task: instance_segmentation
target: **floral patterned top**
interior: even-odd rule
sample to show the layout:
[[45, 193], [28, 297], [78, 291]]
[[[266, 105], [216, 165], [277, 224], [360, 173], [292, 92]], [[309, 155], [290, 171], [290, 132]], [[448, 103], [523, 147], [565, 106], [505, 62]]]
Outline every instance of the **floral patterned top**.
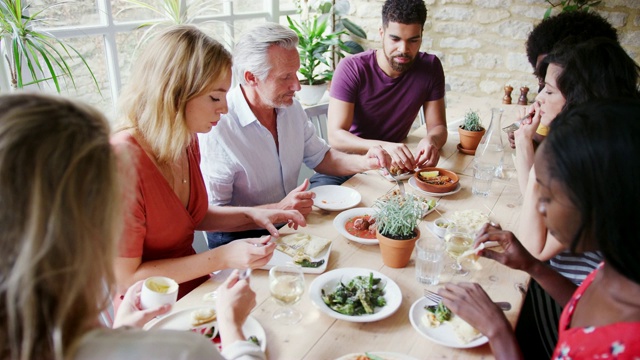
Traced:
[[584, 359], [640, 359], [640, 322], [621, 322], [599, 327], [571, 328], [570, 325], [576, 306], [582, 295], [591, 284], [602, 265], [602, 262], [584, 281], [574, 294], [572, 298], [564, 310], [560, 319], [559, 330], [559, 339], [553, 355], [552, 359], [557, 360]]

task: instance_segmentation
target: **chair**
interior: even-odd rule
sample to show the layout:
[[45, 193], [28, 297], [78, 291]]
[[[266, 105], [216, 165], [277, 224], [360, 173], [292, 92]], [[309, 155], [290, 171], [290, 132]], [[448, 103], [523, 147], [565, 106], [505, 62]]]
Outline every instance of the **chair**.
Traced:
[[[323, 139], [328, 142], [327, 125], [327, 119], [328, 103], [323, 103], [304, 108], [309, 119], [313, 124], [315, 126], [317, 135]], [[302, 164], [298, 179], [298, 186], [303, 182], [305, 178], [309, 178], [315, 173], [313, 169], [309, 169], [306, 165]]]
[[327, 119], [328, 103], [314, 105], [304, 109], [309, 119], [314, 125], [316, 129], [317, 134], [326, 141], [328, 141], [327, 132]]
[[[419, 124], [420, 126], [425, 125], [426, 122], [424, 114], [424, 109], [425, 108], [421, 107], [418, 114]], [[445, 109], [447, 106], [446, 95], [446, 91], [447, 92], [451, 90], [451, 88], [450, 84], [445, 84]]]

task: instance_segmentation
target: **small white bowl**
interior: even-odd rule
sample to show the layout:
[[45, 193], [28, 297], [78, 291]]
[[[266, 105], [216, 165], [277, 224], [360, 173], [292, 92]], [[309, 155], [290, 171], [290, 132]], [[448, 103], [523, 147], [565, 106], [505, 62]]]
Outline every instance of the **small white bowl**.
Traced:
[[155, 276], [146, 279], [141, 290], [140, 301], [142, 309], [149, 309], [159, 307], [166, 304], [176, 304], [179, 286], [172, 278], [160, 276]]
[[446, 230], [449, 224], [449, 221], [444, 218], [440, 217], [434, 221], [433, 226], [434, 233], [438, 236], [442, 238], [444, 237]]

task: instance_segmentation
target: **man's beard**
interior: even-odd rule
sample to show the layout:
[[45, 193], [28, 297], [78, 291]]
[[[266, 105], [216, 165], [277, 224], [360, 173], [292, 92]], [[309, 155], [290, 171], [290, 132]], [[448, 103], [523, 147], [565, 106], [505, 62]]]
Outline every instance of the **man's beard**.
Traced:
[[[393, 70], [401, 73], [406, 71], [411, 68], [411, 67], [415, 61], [415, 58], [410, 58], [410, 54], [404, 54], [396, 55], [389, 57], [386, 53], [387, 52], [384, 53], [388, 63]], [[398, 63], [394, 60], [399, 57], [408, 58], [412, 59], [409, 62], [405, 63]]]

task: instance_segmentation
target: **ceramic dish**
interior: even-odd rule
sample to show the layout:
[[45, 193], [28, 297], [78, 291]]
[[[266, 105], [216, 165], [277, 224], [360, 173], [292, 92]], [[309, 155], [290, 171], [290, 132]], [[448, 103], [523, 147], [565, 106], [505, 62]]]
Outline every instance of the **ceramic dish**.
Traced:
[[[419, 170], [414, 174], [413, 178], [416, 185], [422, 190], [426, 192], [438, 193], [445, 193], [453, 191], [458, 185], [459, 181], [458, 175], [451, 171], [446, 169], [434, 167], [428, 167]], [[450, 180], [441, 185], [428, 183], [421, 178], [421, 173], [433, 172], [435, 171], [439, 172], [439, 176], [444, 176], [449, 178]]]
[[[329, 261], [329, 257], [331, 252], [332, 242], [316, 257], [312, 257], [311, 260], [314, 261], [324, 260], [323, 264], [317, 268], [301, 267], [301, 271], [304, 273], [318, 274], [323, 273], [326, 269]], [[272, 257], [268, 263], [259, 269], [268, 270], [277, 265], [293, 264], [293, 260], [291, 256], [288, 255], [283, 252], [276, 249], [273, 253]]]
[[[309, 287], [309, 295], [312, 302], [320, 311], [327, 315], [336, 319], [352, 322], [372, 322], [384, 319], [396, 312], [402, 303], [402, 294], [400, 289], [396, 283], [385, 275], [373, 270], [362, 268], [341, 268], [324, 273], [313, 280]], [[327, 293], [333, 292], [340, 282], [347, 283], [356, 276], [369, 276], [371, 272], [375, 278], [381, 278], [381, 284], [384, 284], [386, 305], [382, 307], [376, 307], [373, 314], [369, 314], [354, 316], [344, 315], [333, 310], [323, 302], [321, 291], [323, 290]]]
[[417, 193], [425, 196], [440, 197], [446, 196], [454, 194], [458, 192], [462, 189], [461, 185], [458, 183], [457, 187], [452, 191], [444, 193], [434, 193], [425, 191], [419, 188], [416, 184], [415, 178], [411, 177], [408, 182], [411, 187], [417, 191]]
[[416, 331], [426, 338], [438, 344], [453, 348], [471, 348], [483, 345], [488, 342], [488, 338], [483, 336], [466, 344], [462, 344], [456, 337], [452, 328], [447, 322], [435, 328], [428, 327], [423, 323], [422, 318], [426, 311], [424, 307], [428, 305], [434, 305], [437, 303], [425, 298], [421, 298], [413, 303], [409, 312], [409, 318], [412, 325]]
[[475, 150], [466, 149], [462, 148], [461, 144], [459, 142], [457, 145], [458, 152], [459, 151], [464, 154], [469, 155], [475, 155], [476, 150], [474, 149]]
[[380, 359], [385, 360], [417, 360], [417, 359], [408, 355], [400, 353], [390, 352], [368, 351], [369, 352], [354, 353], [342, 356], [335, 360], [352, 360], [365, 359], [367, 355], [371, 356], [375, 356]]
[[310, 189], [317, 195], [314, 199], [314, 205], [321, 209], [333, 211], [338, 211], [351, 208], [359, 204], [361, 200], [361, 196], [359, 192], [351, 188], [345, 186], [331, 185], [325, 185]]
[[[205, 325], [199, 326], [192, 326], [191, 321], [191, 313], [195, 310], [203, 308], [209, 308], [205, 306], [180, 310], [160, 318], [157, 318], [151, 321], [144, 326], [144, 330], [157, 329], [181, 330], [188, 331], [192, 329], [197, 329]], [[255, 336], [260, 343], [260, 346], [263, 352], [266, 351], [266, 334], [264, 329], [258, 321], [253, 316], [249, 315], [242, 327], [242, 331], [246, 337]], [[214, 324], [217, 326], [217, 322], [213, 322], [206, 325]]]
[[349, 233], [345, 228], [345, 224], [351, 219], [357, 216], [370, 215], [375, 214], [375, 209], [366, 207], [362, 207], [360, 208], [354, 208], [346, 210], [340, 213], [334, 218], [333, 223], [334, 226], [339, 233], [346, 238], [357, 243], [368, 245], [376, 245], [379, 243], [376, 238], [372, 239], [363, 238], [355, 236]]

